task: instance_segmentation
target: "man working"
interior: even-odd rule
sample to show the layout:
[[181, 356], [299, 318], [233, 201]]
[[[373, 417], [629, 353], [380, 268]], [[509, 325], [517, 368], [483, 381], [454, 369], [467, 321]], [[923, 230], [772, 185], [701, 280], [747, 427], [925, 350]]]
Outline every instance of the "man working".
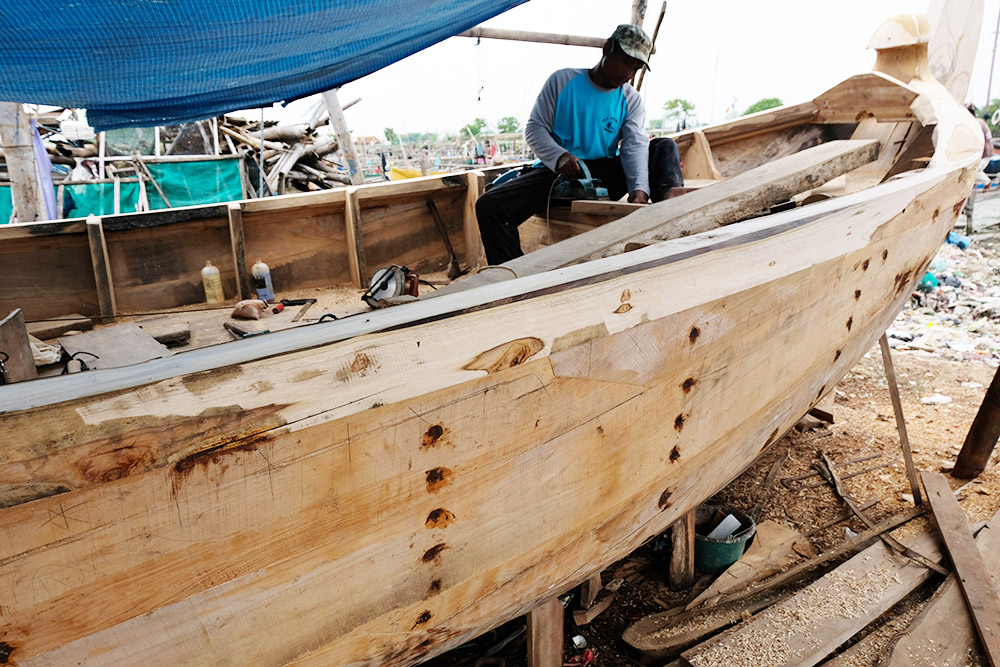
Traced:
[[477, 218], [488, 261], [493, 266], [522, 255], [517, 227], [534, 214], [545, 210], [557, 173], [568, 179], [583, 177], [580, 161], [585, 161], [592, 176], [608, 189], [611, 199], [616, 200], [628, 193], [628, 202], [641, 203], [660, 201], [684, 190], [678, 148], [671, 139], [663, 138], [650, 142], [644, 129], [645, 117], [642, 101], [637, 91], [627, 83], [647, 61], [653, 46], [651, 40], [638, 26], [621, 24], [604, 45], [600, 62], [591, 69], [563, 69], [550, 76], [538, 97], [525, 129], [525, 139], [540, 162], [523, 170], [518, 177], [500, 184], [481, 196], [476, 203]]

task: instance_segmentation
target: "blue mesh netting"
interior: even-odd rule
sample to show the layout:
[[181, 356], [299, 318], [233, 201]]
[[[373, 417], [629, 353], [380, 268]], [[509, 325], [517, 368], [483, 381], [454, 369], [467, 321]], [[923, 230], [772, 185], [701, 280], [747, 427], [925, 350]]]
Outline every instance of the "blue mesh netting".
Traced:
[[296, 98], [331, 89], [375, 71], [528, 0], [120, 0], [5, 0], [0, 6], [0, 99], [87, 109], [89, 122], [99, 129], [173, 124]]

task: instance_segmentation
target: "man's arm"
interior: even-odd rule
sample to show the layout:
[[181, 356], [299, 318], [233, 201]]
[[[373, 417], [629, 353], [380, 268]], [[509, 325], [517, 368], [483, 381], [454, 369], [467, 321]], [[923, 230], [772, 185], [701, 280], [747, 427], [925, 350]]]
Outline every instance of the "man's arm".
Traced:
[[569, 80], [576, 75], [572, 70], [560, 70], [549, 77], [538, 96], [525, 127], [524, 135], [526, 141], [538, 159], [547, 167], [556, 173], [563, 169], [579, 169], [576, 159], [563, 148], [554, 138], [553, 128], [559, 94]]
[[626, 83], [623, 89], [628, 107], [628, 115], [622, 129], [622, 138], [620, 150], [622, 164], [629, 193], [629, 201], [646, 204], [649, 200], [650, 187], [648, 173], [649, 149], [649, 140], [644, 128], [645, 122], [645, 113], [641, 98], [635, 89]]

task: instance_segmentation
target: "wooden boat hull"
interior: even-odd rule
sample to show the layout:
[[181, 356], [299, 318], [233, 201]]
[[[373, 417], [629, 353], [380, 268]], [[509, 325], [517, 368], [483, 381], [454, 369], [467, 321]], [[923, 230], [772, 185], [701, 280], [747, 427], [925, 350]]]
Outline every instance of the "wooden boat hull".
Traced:
[[[4, 591], [3, 639], [15, 664], [227, 664], [410, 665], [460, 643], [580, 582], [666, 527], [743, 470], [849, 369], [894, 319], [957, 216], [973, 179], [972, 169], [927, 169], [858, 194], [615, 257], [492, 287], [488, 304], [473, 291], [407, 306], [415, 323], [390, 330], [401, 308], [373, 313], [365, 322], [331, 324], [370, 328], [371, 334], [223, 368], [156, 380], [70, 402], [57, 402], [61, 387], [48, 387], [50, 404], [7, 413], [0, 423], [4, 499], [47, 496], [0, 511], [0, 590]], [[255, 340], [234, 345], [245, 350], [279, 341]]]

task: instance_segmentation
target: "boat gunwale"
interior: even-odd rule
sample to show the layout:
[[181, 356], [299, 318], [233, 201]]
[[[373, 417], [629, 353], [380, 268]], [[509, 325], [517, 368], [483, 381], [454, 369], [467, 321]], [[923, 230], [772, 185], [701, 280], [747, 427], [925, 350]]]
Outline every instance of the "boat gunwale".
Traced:
[[869, 189], [810, 205], [808, 211], [798, 208], [752, 219], [718, 229], [658, 243], [638, 250], [488, 285], [370, 313], [363, 313], [325, 324], [319, 330], [307, 325], [245, 340], [224, 343], [134, 365], [50, 378], [43, 382], [27, 382], [0, 388], [0, 415], [134, 388], [175, 377], [222, 368], [338, 343], [361, 336], [399, 330], [604, 282], [623, 276], [657, 268], [709, 253], [763, 240], [815, 223], [851, 207], [864, 207], [872, 201], [911, 188], [930, 187], [965, 167], [953, 164], [927, 168], [902, 174]]

